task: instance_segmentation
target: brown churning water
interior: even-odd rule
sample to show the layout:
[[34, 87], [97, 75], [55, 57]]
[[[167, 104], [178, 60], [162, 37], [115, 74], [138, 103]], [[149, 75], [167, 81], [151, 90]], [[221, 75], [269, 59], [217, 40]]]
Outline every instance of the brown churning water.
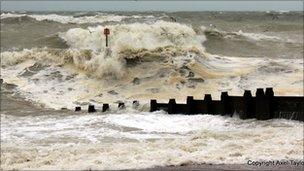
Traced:
[[[4, 100], [1, 105], [1, 138], [2, 169], [121, 169], [150, 167], [158, 165], [179, 165], [185, 163], [221, 163], [226, 164], [243, 163], [252, 158], [257, 160], [286, 159], [301, 159], [303, 155], [303, 124], [296, 121], [278, 120], [257, 121], [253, 120], [240, 120], [237, 116], [230, 118], [221, 116], [203, 115], [190, 116], [168, 115], [162, 111], [150, 113], [148, 103], [151, 98], [166, 102], [171, 98], [184, 102], [187, 95], [199, 99], [205, 94], [212, 94], [213, 98], [220, 97], [220, 91], [228, 91], [232, 95], [241, 95], [245, 89], [254, 90], [259, 87], [274, 87], [277, 95], [303, 95], [303, 28], [302, 13], [293, 12], [283, 13], [251, 12], [235, 13], [222, 12], [214, 13], [125, 13], [28, 13], [24, 14], [8, 13], [1, 13], [1, 77], [3, 81], [1, 92]], [[63, 108], [72, 109], [76, 106], [86, 107], [90, 104], [101, 107], [104, 102], [114, 106], [120, 102], [125, 102], [126, 108], [122, 110], [114, 109], [103, 114], [72, 113], [68, 111], [54, 110]], [[105, 47], [105, 37], [102, 32], [105, 27], [111, 30], [109, 37], [109, 48]], [[136, 110], [131, 107], [133, 100], [139, 100], [140, 104]], [[172, 16], [177, 22], [172, 22]]]

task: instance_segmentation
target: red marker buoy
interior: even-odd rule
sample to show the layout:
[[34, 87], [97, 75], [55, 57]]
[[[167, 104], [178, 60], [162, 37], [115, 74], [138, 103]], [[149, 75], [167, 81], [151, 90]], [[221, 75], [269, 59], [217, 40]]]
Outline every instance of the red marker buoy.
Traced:
[[110, 30], [107, 28], [104, 29], [104, 34], [106, 37], [106, 47], [108, 47], [108, 35], [110, 34]]

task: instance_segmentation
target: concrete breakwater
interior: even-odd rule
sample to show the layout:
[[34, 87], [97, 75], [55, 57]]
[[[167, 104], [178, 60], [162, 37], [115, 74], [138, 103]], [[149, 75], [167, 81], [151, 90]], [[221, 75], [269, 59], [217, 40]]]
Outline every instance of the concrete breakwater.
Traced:
[[[295, 120], [304, 121], [304, 96], [275, 96], [274, 93], [273, 88], [266, 88], [265, 93], [263, 88], [258, 88], [256, 92], [255, 96], [253, 96], [250, 90], [245, 90], [243, 96], [231, 96], [226, 92], [222, 92], [221, 95], [220, 100], [213, 100], [211, 94], [205, 94], [204, 99], [202, 100], [194, 99], [193, 96], [188, 96], [187, 99], [186, 104], [182, 104], [176, 103], [175, 99], [170, 99], [168, 103], [158, 103], [156, 99], [152, 99], [150, 102], [150, 112], [161, 110], [168, 112], [168, 114], [184, 114], [189, 115], [202, 114], [223, 115], [232, 116], [236, 113], [242, 119], [246, 119], [255, 118], [259, 120], [264, 120], [276, 118], [282, 118]], [[103, 104], [102, 109], [102, 113], [110, 109], [110, 104]], [[88, 112], [96, 112], [95, 105], [88, 105]], [[121, 109], [125, 108], [125, 103], [119, 103], [117, 108]], [[133, 108], [139, 105], [139, 101], [133, 101]], [[82, 111], [80, 106], [75, 107], [75, 111]]]

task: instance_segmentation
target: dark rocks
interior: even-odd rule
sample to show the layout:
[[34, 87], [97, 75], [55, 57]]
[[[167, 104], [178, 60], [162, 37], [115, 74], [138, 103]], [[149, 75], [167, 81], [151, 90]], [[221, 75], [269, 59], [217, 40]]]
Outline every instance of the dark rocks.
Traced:
[[140, 79], [136, 77], [135, 77], [132, 82], [134, 86], [135, 85], [139, 85], [140, 83]]
[[196, 75], [191, 71], [190, 71], [187, 77], [194, 77]]
[[203, 83], [205, 80], [201, 78], [189, 78], [189, 81], [199, 83]]
[[107, 92], [110, 94], [113, 95], [118, 95], [118, 93], [116, 91], [112, 90]]

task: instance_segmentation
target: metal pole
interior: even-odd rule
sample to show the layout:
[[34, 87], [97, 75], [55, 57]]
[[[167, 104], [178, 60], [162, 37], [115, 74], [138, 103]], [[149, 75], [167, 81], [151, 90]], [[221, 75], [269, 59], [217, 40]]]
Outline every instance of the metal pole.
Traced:
[[106, 47], [108, 47], [108, 35], [106, 33]]

